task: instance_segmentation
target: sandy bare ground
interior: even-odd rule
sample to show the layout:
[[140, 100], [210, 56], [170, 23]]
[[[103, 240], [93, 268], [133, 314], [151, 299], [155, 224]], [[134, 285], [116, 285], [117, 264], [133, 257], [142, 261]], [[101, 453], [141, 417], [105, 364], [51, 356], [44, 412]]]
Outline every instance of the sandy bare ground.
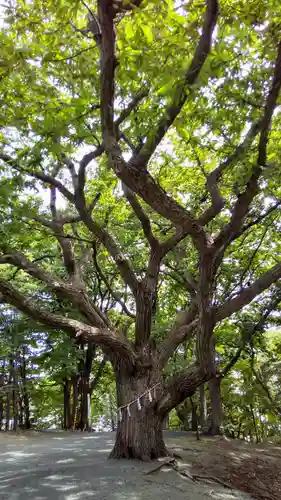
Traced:
[[215, 438], [203, 437], [198, 442], [195, 436], [191, 436], [185, 437], [181, 435], [177, 437], [168, 438], [167, 442], [169, 446], [173, 451], [181, 456], [184, 461], [190, 465], [190, 469], [192, 473], [204, 476], [215, 477], [233, 486], [233, 487], [248, 493], [253, 497], [259, 500], [281, 500], [281, 445], [279, 446], [268, 444], [255, 445], [236, 440], [229, 440], [222, 437]]
[[[232, 444], [221, 440], [203, 440], [198, 443], [195, 437], [171, 432], [165, 434], [168, 447], [181, 458], [176, 457], [175, 468], [166, 464], [155, 472], [151, 471], [162, 463], [145, 464], [135, 461], [125, 461], [106, 460], [114, 442], [114, 433], [27, 432], [19, 435], [0, 433], [0, 500], [85, 500], [89, 499], [108, 500], [187, 500], [249, 500], [252, 496], [222, 484], [225, 482], [247, 491], [242, 482], [238, 483], [236, 476], [236, 467], [242, 467], [252, 454], [249, 450], [231, 448]], [[208, 476], [195, 481], [189, 477], [190, 473]], [[264, 496], [256, 498], [276, 499], [281, 497]], [[226, 466], [226, 456], [232, 470]], [[272, 468], [276, 460], [275, 455], [272, 459]], [[221, 480], [220, 484], [212, 479]], [[235, 456], [240, 456], [237, 463]], [[278, 450], [273, 449], [273, 455]]]

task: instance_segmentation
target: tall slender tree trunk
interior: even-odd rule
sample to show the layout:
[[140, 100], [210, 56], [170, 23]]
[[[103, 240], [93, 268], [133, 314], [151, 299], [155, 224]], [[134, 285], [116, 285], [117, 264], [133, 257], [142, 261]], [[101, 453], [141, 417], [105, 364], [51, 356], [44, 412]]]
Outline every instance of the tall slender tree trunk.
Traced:
[[5, 425], [5, 430], [8, 431], [10, 430], [10, 420], [11, 400], [11, 396], [12, 392], [11, 388], [12, 378], [11, 361], [10, 359], [9, 366], [9, 370], [8, 385], [8, 389], [6, 397], [6, 406]]
[[197, 410], [197, 406], [194, 402], [192, 398], [193, 397], [190, 397], [191, 409], [191, 429], [193, 432], [197, 432], [198, 430], [198, 423]]
[[74, 430], [76, 428], [77, 422], [78, 401], [78, 376], [76, 375], [74, 376], [73, 376], [71, 381], [72, 387], [72, 403], [71, 422], [71, 426]]
[[79, 386], [80, 400], [80, 415], [79, 422], [77, 422], [77, 426], [81, 431], [86, 430], [90, 430], [89, 422], [88, 407], [88, 395], [92, 396], [91, 395], [90, 380], [90, 376], [92, 368], [92, 364], [95, 354], [95, 350], [93, 342], [89, 342], [88, 345], [85, 356], [85, 360], [81, 368], [80, 372], [81, 374]]
[[209, 434], [214, 435], [221, 435], [221, 420], [222, 416], [221, 401], [221, 391], [220, 393], [221, 379], [218, 377], [213, 377], [208, 384], [210, 394], [211, 402], [211, 424], [209, 430]]
[[66, 379], [65, 378], [63, 387], [64, 391], [64, 403], [63, 424], [63, 429], [68, 431], [71, 427], [71, 412], [70, 387], [70, 383], [68, 379]]
[[4, 413], [4, 393], [2, 389], [3, 389], [5, 381], [5, 358], [3, 361], [2, 372], [0, 376], [0, 431], [1, 431], [3, 427]]
[[176, 413], [182, 424], [182, 429], [185, 431], [189, 431], [190, 429], [190, 417], [191, 409], [187, 398], [183, 403], [176, 408]]
[[26, 346], [23, 346], [22, 357], [22, 375], [23, 395], [22, 400], [23, 404], [24, 420], [24, 427], [26, 430], [30, 429], [31, 425], [30, 418], [30, 400], [29, 393], [27, 385], [26, 360], [26, 353], [27, 349]]
[[17, 357], [18, 356], [14, 355], [11, 359], [11, 366], [13, 382], [12, 398], [13, 402], [13, 428], [16, 432], [18, 430], [19, 422], [19, 400], [18, 402], [19, 397], [18, 376]]
[[[121, 410], [122, 416], [118, 423], [115, 444], [110, 456], [112, 458], [134, 458], [146, 461], [168, 455], [168, 453], [164, 442], [162, 429], [164, 416], [157, 414], [155, 400], [149, 401], [148, 389], [160, 380], [155, 378], [155, 373], [147, 372], [145, 375], [133, 377], [126, 374], [117, 373], [117, 403], [118, 407], [125, 405], [131, 402], [131, 405], [125, 407]], [[140, 397], [144, 392], [146, 396]], [[154, 395], [152, 390], [152, 399]]]
[[111, 425], [111, 430], [114, 431], [115, 431], [115, 416], [113, 406], [113, 400], [111, 392], [109, 392], [109, 409]]
[[0, 432], [2, 429], [3, 425], [4, 409], [4, 399], [0, 389]]
[[6, 432], [10, 430], [10, 412], [11, 396], [11, 392], [9, 391], [7, 392], [6, 401], [6, 407], [5, 424], [5, 430]]
[[199, 389], [200, 399], [200, 423], [201, 431], [204, 431], [205, 428], [207, 423], [207, 403], [205, 389], [205, 384], [202, 384]]
[[88, 411], [88, 404], [89, 384], [89, 380], [87, 376], [83, 376], [80, 381], [81, 385], [80, 392], [81, 396], [80, 409], [80, 420], [79, 427], [81, 431], [85, 430], [89, 430]]

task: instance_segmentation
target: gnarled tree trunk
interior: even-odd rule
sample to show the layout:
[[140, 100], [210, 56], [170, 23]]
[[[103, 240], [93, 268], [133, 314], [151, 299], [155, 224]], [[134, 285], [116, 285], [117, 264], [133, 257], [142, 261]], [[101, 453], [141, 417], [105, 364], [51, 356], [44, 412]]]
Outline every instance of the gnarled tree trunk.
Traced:
[[[131, 406], [126, 406], [121, 410], [122, 416], [118, 423], [115, 445], [110, 455], [110, 458], [133, 458], [147, 461], [168, 455], [163, 436], [163, 420], [164, 416], [158, 413], [155, 399], [154, 390], [151, 391], [152, 401], [149, 400], [148, 389], [157, 383], [155, 379], [155, 374], [148, 373], [144, 376], [134, 377], [122, 374], [117, 376], [117, 397], [118, 407], [125, 405], [132, 402]], [[141, 409], [138, 409], [137, 399], [139, 398]], [[146, 393], [144, 397], [139, 397], [144, 393]]]

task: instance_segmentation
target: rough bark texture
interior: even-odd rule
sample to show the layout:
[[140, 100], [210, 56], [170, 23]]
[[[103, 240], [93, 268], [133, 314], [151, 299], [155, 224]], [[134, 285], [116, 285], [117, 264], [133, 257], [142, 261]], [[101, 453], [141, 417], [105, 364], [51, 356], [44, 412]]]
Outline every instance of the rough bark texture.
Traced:
[[209, 434], [213, 435], [217, 435], [221, 434], [221, 417], [222, 415], [221, 404], [220, 383], [221, 381], [219, 377], [215, 377], [209, 381], [208, 385], [210, 394], [211, 402], [211, 424], [209, 430]]
[[64, 430], [68, 430], [71, 429], [71, 410], [70, 403], [71, 405], [70, 394], [70, 381], [67, 379], [65, 379], [63, 387], [64, 389], [64, 407], [63, 426]]
[[[165, 445], [163, 437], [163, 417], [157, 414], [156, 403], [154, 399], [151, 403], [147, 395], [140, 399], [142, 410], [138, 410], [136, 402], [130, 406], [130, 412], [131, 416], [129, 416], [127, 408], [122, 409], [122, 420], [118, 422], [115, 445], [110, 455], [110, 458], [132, 458], [147, 461], [169, 455]], [[150, 381], [152, 373], [147, 373], [145, 377], [134, 378], [123, 375], [118, 377], [117, 384], [117, 396], [118, 406], [124, 405], [135, 399], [153, 385]]]
[[205, 390], [205, 384], [202, 384], [200, 387], [200, 421], [201, 431], [205, 429], [206, 424], [207, 420], [207, 406]]
[[115, 445], [110, 455], [110, 458], [130, 458], [139, 459], [143, 461], [149, 461], [161, 457], [168, 456], [168, 452], [164, 443], [161, 417], [156, 415], [156, 414], [153, 410], [147, 411], [141, 410], [138, 415], [133, 415], [130, 417], [126, 414], [118, 425]]

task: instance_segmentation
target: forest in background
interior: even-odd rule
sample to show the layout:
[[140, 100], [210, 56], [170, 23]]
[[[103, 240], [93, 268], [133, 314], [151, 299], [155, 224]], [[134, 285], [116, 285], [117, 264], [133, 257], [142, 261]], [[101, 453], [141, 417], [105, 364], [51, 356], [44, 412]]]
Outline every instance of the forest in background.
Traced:
[[[0, 383], [0, 431], [12, 430], [19, 432], [30, 429], [38, 430], [49, 429], [90, 431], [115, 431], [117, 425], [116, 386], [113, 372], [109, 362], [102, 352], [91, 346], [71, 341], [69, 337], [58, 332], [41, 331], [36, 324], [32, 325], [30, 320], [11, 310], [3, 307], [1, 311], [1, 330], [0, 353], [1, 372]], [[170, 413], [169, 419], [164, 422], [164, 429], [184, 430], [213, 435], [224, 434], [228, 437], [258, 443], [267, 441], [277, 443], [281, 442], [280, 429], [281, 407], [281, 360], [279, 314], [277, 308], [269, 324], [263, 319], [252, 316], [248, 318], [249, 323], [242, 328], [229, 324], [217, 332], [216, 355], [220, 376], [218, 385], [213, 382], [202, 385], [196, 393]], [[168, 368], [172, 373], [184, 366], [192, 355], [191, 346], [187, 345], [176, 353]], [[236, 329], [237, 345], [233, 341], [233, 334]]]

